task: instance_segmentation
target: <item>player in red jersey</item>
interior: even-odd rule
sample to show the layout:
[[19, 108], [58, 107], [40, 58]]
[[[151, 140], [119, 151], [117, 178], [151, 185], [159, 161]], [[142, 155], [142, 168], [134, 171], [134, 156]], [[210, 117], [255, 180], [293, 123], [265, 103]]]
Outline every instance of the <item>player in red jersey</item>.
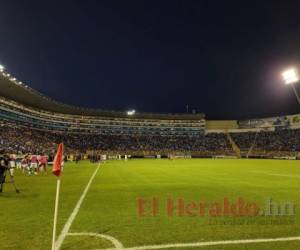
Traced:
[[41, 154], [39, 158], [39, 170], [40, 172], [41, 168], [45, 171], [46, 174], [47, 172], [48, 159], [47, 156], [45, 154]]
[[21, 161], [21, 168], [23, 173], [25, 173], [25, 171], [29, 171], [27, 172], [30, 173], [29, 164], [29, 158], [28, 160], [29, 156], [27, 155], [25, 155], [23, 159]]
[[38, 173], [38, 162], [37, 155], [31, 155], [30, 162], [31, 162], [30, 167], [31, 173], [34, 173], [36, 176]]

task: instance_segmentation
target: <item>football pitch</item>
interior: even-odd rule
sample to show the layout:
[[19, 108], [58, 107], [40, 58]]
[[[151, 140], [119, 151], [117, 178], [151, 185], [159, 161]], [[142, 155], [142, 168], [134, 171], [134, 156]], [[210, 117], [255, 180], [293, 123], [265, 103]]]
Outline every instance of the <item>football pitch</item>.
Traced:
[[[93, 164], [87, 161], [66, 164], [62, 176], [58, 221], [58, 240], [61, 244], [60, 249], [68, 250], [77, 249], [87, 250], [102, 249], [120, 249], [135, 250], [160, 249], [300, 249], [300, 168], [299, 161], [265, 160], [182, 159], [174, 160], [160, 159], [138, 160], [131, 159], [127, 161], [121, 160], [108, 161], [102, 164]], [[17, 194], [8, 182], [5, 187], [4, 193], [0, 194], [0, 249], [20, 250], [31, 249], [51, 249], [51, 245], [56, 179], [52, 174], [35, 176], [27, 176], [17, 169], [15, 180], [22, 193]]]

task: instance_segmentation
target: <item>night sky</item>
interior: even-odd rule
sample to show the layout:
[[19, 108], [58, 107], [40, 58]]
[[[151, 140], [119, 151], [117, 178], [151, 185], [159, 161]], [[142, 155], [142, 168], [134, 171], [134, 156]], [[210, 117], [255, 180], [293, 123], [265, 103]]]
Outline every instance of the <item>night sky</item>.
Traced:
[[208, 119], [239, 119], [300, 113], [300, 109], [291, 87], [283, 84], [280, 77], [281, 71], [290, 66], [300, 67], [300, 3], [284, 1], [199, 1], [152, 0], [124, 1], [8, 1], [1, 1], [0, 16], [0, 63], [4, 65], [8, 71], [31, 87], [57, 100], [70, 104], [104, 109], [123, 110], [133, 108], [141, 112], [177, 113], [186, 112], [186, 104], [192, 109], [205, 113]]

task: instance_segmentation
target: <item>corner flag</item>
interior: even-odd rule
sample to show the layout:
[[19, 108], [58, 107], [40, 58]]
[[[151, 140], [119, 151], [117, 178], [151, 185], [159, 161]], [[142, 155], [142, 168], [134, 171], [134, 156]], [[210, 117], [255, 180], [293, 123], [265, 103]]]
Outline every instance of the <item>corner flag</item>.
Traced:
[[55, 176], [59, 177], [61, 173], [61, 169], [63, 157], [64, 146], [63, 143], [60, 143], [58, 147], [58, 149], [53, 163], [53, 167], [52, 171]]
[[57, 183], [56, 194], [55, 203], [54, 218], [53, 229], [52, 246], [52, 250], [56, 250], [55, 244], [56, 234], [57, 217], [58, 213], [59, 191], [60, 193], [60, 178], [62, 163], [63, 159], [63, 155], [64, 147], [63, 143], [60, 143], [53, 163], [53, 168], [52, 170], [53, 174], [57, 176]]

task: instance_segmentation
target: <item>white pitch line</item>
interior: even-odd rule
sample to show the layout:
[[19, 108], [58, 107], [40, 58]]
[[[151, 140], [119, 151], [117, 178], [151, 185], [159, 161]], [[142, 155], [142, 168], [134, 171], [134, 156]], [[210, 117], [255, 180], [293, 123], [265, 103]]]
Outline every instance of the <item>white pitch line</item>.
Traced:
[[[239, 244], [260, 243], [274, 242], [295, 241], [300, 240], [300, 236], [298, 237], [288, 237], [276, 238], [256, 239], [232, 240], [220, 241], [197, 242], [191, 243], [177, 243], [173, 244], [157, 245], [141, 246], [135, 247], [123, 248], [123, 250], [149, 250], [158, 249], [175, 248], [179, 248], [198, 247], [211, 246], [222, 245]], [[98, 250], [116, 250], [116, 248], [107, 248], [105, 249], [95, 249]]]
[[113, 244], [115, 248], [112, 249], [117, 250], [123, 250], [124, 248], [121, 242], [120, 242], [115, 238], [111, 236], [103, 234], [91, 233], [86, 232], [82, 233], [69, 233], [66, 235], [71, 236], [91, 236], [101, 238], [103, 238], [109, 241]]
[[257, 171], [253, 171], [253, 173], [257, 173], [267, 175], [274, 176], [289, 177], [296, 178], [300, 178], [300, 175], [295, 175], [285, 174], [281, 174], [266, 172]]
[[68, 233], [71, 226], [75, 218], [79, 211], [81, 205], [89, 189], [92, 182], [98, 171], [100, 167], [100, 162], [90, 179], [82, 194], [75, 207], [72, 213], [68, 219], [57, 240], [55, 244], [55, 249], [58, 250], [59, 250], [65, 238]]
[[270, 174], [272, 173], [266, 175], [276, 176], [287, 177], [297, 178], [300, 178], [300, 176], [298, 175], [293, 175], [279, 174]]

